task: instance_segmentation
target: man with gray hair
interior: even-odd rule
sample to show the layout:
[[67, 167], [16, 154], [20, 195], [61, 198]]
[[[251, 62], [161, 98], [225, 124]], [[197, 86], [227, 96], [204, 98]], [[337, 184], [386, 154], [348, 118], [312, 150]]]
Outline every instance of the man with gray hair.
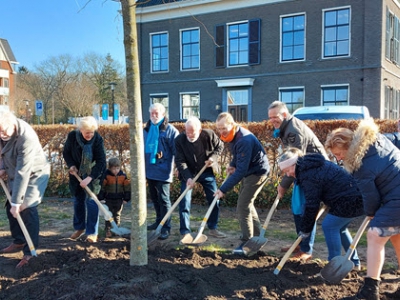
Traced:
[[[190, 226], [190, 213], [192, 189], [194, 185], [193, 179], [202, 168], [207, 164], [207, 167], [197, 180], [203, 187], [209, 206], [213, 200], [214, 194], [217, 190], [217, 185], [212, 165], [217, 166], [218, 158], [222, 153], [224, 146], [222, 142], [213, 130], [207, 129], [202, 129], [201, 123], [198, 118], [193, 116], [188, 119], [185, 124], [185, 132], [180, 134], [175, 140], [176, 154], [175, 163], [179, 173], [179, 178], [181, 181], [181, 193], [188, 187], [191, 187], [179, 204], [180, 224], [180, 232], [184, 240], [186, 235], [189, 235], [191, 231]], [[209, 235], [219, 238], [223, 238], [227, 236], [219, 231], [217, 227], [219, 216], [219, 200], [210, 214], [207, 224], [209, 229]]]
[[[280, 101], [273, 101], [268, 108], [268, 112], [269, 120], [275, 129], [273, 135], [276, 138], [280, 138], [285, 148], [292, 147], [300, 149], [304, 154], [315, 153], [320, 153], [327, 159], [329, 159], [323, 146], [311, 129], [303, 122], [290, 114], [285, 103]], [[294, 184], [292, 196], [292, 209], [297, 233], [300, 232], [301, 217], [303, 213], [305, 200], [303, 191], [299, 187], [298, 185]], [[316, 228], [315, 225], [309, 237], [303, 239], [300, 245], [300, 248], [294, 249], [298, 252], [295, 255], [294, 259], [303, 260], [307, 260], [311, 258], [313, 249]], [[294, 181], [294, 177], [289, 177], [285, 175], [278, 186], [278, 195], [281, 199]], [[286, 252], [289, 248], [282, 248], [282, 252]]]
[[[173, 125], [168, 123], [168, 119], [166, 116], [166, 108], [160, 103], [154, 103], [149, 107], [150, 118], [144, 129], [145, 157], [145, 165], [146, 177], [150, 196], [156, 212], [156, 221], [147, 227], [148, 230], [155, 230], [166, 214], [171, 207], [170, 194], [170, 185], [173, 179], [173, 168], [175, 152], [175, 145], [174, 141], [179, 132]], [[171, 218], [169, 218], [162, 227], [159, 239], [164, 240], [169, 237], [171, 228]]]

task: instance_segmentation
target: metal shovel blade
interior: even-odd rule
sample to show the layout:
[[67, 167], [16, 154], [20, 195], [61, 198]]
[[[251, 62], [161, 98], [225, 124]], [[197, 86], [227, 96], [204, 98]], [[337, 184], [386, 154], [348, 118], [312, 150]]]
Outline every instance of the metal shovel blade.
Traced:
[[246, 255], [246, 256], [250, 256], [254, 255], [267, 243], [268, 239], [264, 237], [256, 236], [258, 237], [253, 237], [249, 240], [243, 245], [243, 250]]
[[125, 235], [129, 235], [131, 231], [129, 229], [121, 227], [118, 227], [116, 223], [114, 222], [116, 221], [112, 221], [111, 224], [112, 228], [111, 226], [111, 231], [117, 235], [121, 236]]
[[156, 241], [161, 234], [161, 231], [157, 232], [157, 231], [157, 230], [150, 233], [148, 233], [147, 240], [148, 245], [149, 245]]
[[331, 283], [336, 284], [340, 283], [354, 267], [354, 263], [350, 260], [349, 261], [346, 257], [340, 256], [336, 256], [322, 269], [320, 273], [323, 278]]
[[203, 234], [199, 235], [196, 233], [192, 233], [185, 235], [183, 239], [180, 242], [181, 244], [194, 246], [198, 246], [202, 244], [207, 241], [208, 237], [207, 236]]

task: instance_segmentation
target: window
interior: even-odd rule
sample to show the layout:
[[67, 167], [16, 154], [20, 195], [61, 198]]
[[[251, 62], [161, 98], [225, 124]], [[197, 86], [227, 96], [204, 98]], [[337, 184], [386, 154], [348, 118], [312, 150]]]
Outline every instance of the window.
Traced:
[[304, 60], [305, 56], [305, 14], [301, 15], [282, 17], [281, 20], [281, 61], [289, 61]]
[[9, 79], [7, 78], [3, 78], [3, 87], [8, 88], [9, 88]]
[[324, 58], [331, 57], [350, 56], [350, 8], [342, 8], [344, 9], [339, 9], [324, 11], [324, 17], [323, 54]]
[[151, 34], [151, 58], [152, 56], [151, 63], [151, 72], [164, 72], [168, 71], [168, 66], [169, 62], [168, 55], [168, 33], [157, 33], [155, 34]]
[[180, 93], [182, 112], [182, 117], [183, 119], [187, 119], [192, 116], [200, 117], [200, 96], [198, 92], [194, 92], [196, 93]]
[[247, 89], [228, 89], [227, 92], [227, 96], [228, 112], [233, 116], [236, 121], [241, 122], [247, 122], [248, 120], [248, 106], [250, 95], [249, 89], [245, 88]]
[[400, 66], [400, 22], [399, 18], [394, 15], [387, 9], [386, 14], [386, 32], [385, 53], [385, 57]]
[[226, 61], [228, 66], [254, 65], [260, 63], [260, 19], [256, 19], [254, 20], [246, 21], [228, 24], [229, 25], [216, 25], [216, 32], [216, 67], [226, 67]]
[[199, 38], [200, 33], [199, 29], [192, 29], [188, 30], [182, 30], [181, 33], [181, 70], [198, 70], [200, 66], [200, 36]]
[[348, 85], [345, 85], [341, 86], [330, 86], [322, 87], [322, 104], [323, 106], [336, 105], [348, 105], [349, 103], [349, 87]]
[[154, 94], [150, 95], [150, 104], [159, 103], [163, 104], [163, 105], [166, 109], [166, 115], [168, 115], [169, 102], [169, 98], [168, 94]]
[[400, 91], [396, 90], [389, 86], [385, 86], [385, 99], [384, 110], [384, 114], [383, 118], [386, 119], [399, 119], [400, 115], [398, 110], [400, 103]]
[[280, 101], [285, 103], [290, 113], [293, 113], [296, 109], [304, 106], [304, 88], [281, 88], [279, 92], [280, 97]]

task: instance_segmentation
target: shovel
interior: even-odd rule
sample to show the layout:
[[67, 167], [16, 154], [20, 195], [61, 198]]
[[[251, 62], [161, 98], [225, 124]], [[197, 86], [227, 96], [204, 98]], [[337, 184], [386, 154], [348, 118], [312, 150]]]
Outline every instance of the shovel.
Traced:
[[[29, 247], [32, 256], [37, 256], [36, 251], [28, 231], [27, 230], [25, 225], [19, 213], [17, 215], [17, 220], [20, 227], [22, 231], [26, 241]], [[8, 200], [11, 206], [11, 196], [8, 189], [3, 180], [3, 179], [0, 178], [0, 182]]]
[[[149, 245], [158, 239], [158, 238], [161, 234], [161, 230], [163, 226], [170, 216], [174, 210], [175, 209], [186, 194], [191, 188], [187, 186], [183, 193], [180, 196], [174, 203], [168, 211], [157, 227], [156, 230], [147, 237], [148, 245]], [[192, 182], [195, 183], [207, 167], [206, 163], [203, 167], [195, 177]]]
[[[288, 259], [294, 250], [300, 243], [302, 239], [302, 237], [300, 234], [299, 236], [283, 257], [278, 265], [274, 271], [274, 275], [278, 275], [281, 270]], [[319, 211], [315, 221], [316, 222], [320, 217], [323, 213], [327, 207], [325, 204]]]
[[[104, 216], [105, 220], [110, 222], [112, 227], [111, 230], [114, 233], [121, 236], [130, 234], [130, 230], [126, 228], [120, 227], [118, 227], [114, 220], [112, 216], [112, 214], [109, 210], [108, 207], [103, 206], [101, 202], [100, 202], [95, 194], [91, 191], [89, 187], [86, 186], [85, 189], [91, 198], [95, 201], [99, 208], [101, 212]], [[80, 182], [82, 182], [82, 180], [75, 172], [74, 175], [78, 180]]]
[[332, 283], [337, 284], [341, 282], [354, 267], [354, 263], [350, 259], [363, 233], [368, 225], [370, 221], [370, 217], [365, 217], [363, 222], [357, 232], [352, 242], [347, 251], [345, 256], [336, 256], [322, 269], [320, 273], [323, 278]]
[[267, 243], [268, 239], [264, 237], [265, 235], [266, 230], [274, 212], [278, 204], [280, 199], [279, 196], [277, 196], [269, 212], [258, 237], [253, 237], [249, 240], [243, 245], [243, 251], [246, 256], [251, 256], [255, 254]]
[[[215, 196], [209, 207], [196, 235], [193, 233], [187, 234], [180, 242], [181, 244], [188, 245], [197, 246], [203, 244], [208, 239], [206, 235], [202, 234], [209, 217], [216, 203], [219, 199], [218, 196]], [[225, 183], [229, 176], [229, 174], [225, 179], [221, 185], [221, 186]]]

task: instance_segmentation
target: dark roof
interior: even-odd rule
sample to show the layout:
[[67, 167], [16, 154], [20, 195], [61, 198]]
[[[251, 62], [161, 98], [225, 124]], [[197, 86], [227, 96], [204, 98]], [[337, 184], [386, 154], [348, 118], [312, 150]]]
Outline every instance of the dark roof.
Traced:
[[5, 50], [5, 54], [9, 61], [13, 63], [16, 63], [17, 61], [8, 42], [6, 39], [4, 39], [0, 38], [0, 47]]
[[137, 6], [140, 7], [145, 7], [159, 5], [169, 3], [185, 1], [186, 0], [137, 0]]

